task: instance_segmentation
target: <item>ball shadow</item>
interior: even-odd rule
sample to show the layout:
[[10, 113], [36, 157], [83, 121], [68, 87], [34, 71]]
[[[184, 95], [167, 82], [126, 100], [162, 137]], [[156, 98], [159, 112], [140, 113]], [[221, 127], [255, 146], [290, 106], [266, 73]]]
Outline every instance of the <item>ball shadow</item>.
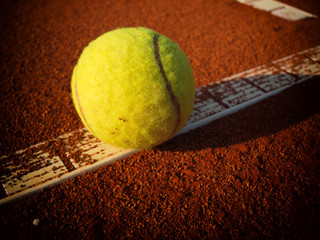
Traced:
[[[319, 92], [320, 86], [320, 76], [312, 76], [311, 78], [301, 83], [295, 85], [276, 95], [272, 96], [234, 113], [218, 119], [198, 128], [177, 136], [157, 147], [155, 149], [170, 151], [181, 151], [179, 152], [192, 151], [208, 148], [224, 147], [232, 145], [272, 134], [277, 132], [301, 121], [316, 113], [320, 112], [320, 96]], [[311, 76], [302, 76], [306, 78]], [[301, 75], [296, 77], [301, 78]]]

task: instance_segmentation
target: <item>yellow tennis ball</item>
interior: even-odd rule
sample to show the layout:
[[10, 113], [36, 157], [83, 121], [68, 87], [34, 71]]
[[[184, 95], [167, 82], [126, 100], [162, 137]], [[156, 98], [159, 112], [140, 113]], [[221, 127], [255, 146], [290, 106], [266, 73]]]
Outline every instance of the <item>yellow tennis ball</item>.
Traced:
[[186, 56], [176, 43], [164, 36], [150, 29], [141, 27], [137, 28], [121, 28], [106, 33], [91, 42], [83, 51], [73, 71], [72, 80], [72, 96], [76, 110], [85, 126], [92, 134], [105, 143], [122, 148], [141, 149], [149, 148], [162, 143], [181, 130], [190, 116], [193, 108], [195, 93], [195, 83], [190, 65]]

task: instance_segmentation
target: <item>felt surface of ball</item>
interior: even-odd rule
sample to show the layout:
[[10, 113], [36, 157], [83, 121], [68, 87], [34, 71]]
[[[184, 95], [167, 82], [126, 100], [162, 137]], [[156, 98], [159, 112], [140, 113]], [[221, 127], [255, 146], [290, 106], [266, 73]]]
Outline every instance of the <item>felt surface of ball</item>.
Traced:
[[92, 134], [105, 143], [122, 148], [141, 149], [149, 148], [162, 143], [181, 130], [190, 116], [193, 108], [195, 95], [195, 83], [191, 67], [186, 56], [176, 43], [164, 36], [150, 29], [141, 27], [137, 28], [121, 28], [106, 33], [91, 42], [83, 51], [73, 71], [71, 84], [73, 101], [76, 109], [83, 123]]

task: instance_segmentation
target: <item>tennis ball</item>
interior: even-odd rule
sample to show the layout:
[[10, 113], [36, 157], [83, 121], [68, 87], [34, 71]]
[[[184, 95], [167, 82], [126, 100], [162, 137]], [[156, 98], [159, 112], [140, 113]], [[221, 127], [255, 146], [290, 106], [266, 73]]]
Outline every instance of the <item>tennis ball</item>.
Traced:
[[72, 80], [72, 96], [75, 107], [83, 123], [92, 134], [105, 143], [122, 148], [143, 149], [152, 147], [162, 143], [181, 130], [190, 116], [193, 108], [195, 93], [195, 83], [190, 65], [186, 56], [176, 43], [164, 36], [150, 29], [140, 27], [136, 28], [121, 28], [106, 33], [91, 42], [83, 51], [73, 71]]

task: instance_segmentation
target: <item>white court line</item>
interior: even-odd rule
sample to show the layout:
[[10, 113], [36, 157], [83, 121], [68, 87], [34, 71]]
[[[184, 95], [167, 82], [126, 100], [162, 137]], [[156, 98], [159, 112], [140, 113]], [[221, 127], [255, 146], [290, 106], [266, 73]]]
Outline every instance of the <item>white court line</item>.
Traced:
[[[7, 196], [0, 200], [0, 205], [34, 193], [40, 190], [63, 182], [68, 179], [98, 168], [104, 165], [126, 157], [138, 151], [133, 149], [122, 149], [110, 146], [101, 142], [84, 128], [76, 131], [61, 135], [55, 139], [34, 145], [22, 150], [17, 151], [10, 155], [0, 157], [1, 182]], [[237, 111], [273, 95], [277, 94], [295, 84], [299, 83], [316, 75], [320, 75], [320, 45], [314, 48], [311, 48], [297, 54], [291, 55], [273, 62], [267, 66], [263, 65], [234, 75], [223, 79], [219, 81], [196, 89], [196, 94], [195, 103], [192, 115], [182, 130], [179, 134], [185, 133], [204, 125], [212, 121]], [[63, 161], [69, 161], [74, 168], [68, 170]], [[59, 153], [54, 152], [55, 147], [60, 148]], [[74, 139], [82, 139], [83, 140], [75, 142]]]
[[257, 9], [269, 12], [274, 15], [281, 18], [285, 19], [289, 21], [296, 21], [301, 20], [307, 18], [316, 18], [317, 16], [313, 14], [307, 12], [288, 5], [278, 1], [272, 0], [236, 0], [239, 2], [253, 7]]

